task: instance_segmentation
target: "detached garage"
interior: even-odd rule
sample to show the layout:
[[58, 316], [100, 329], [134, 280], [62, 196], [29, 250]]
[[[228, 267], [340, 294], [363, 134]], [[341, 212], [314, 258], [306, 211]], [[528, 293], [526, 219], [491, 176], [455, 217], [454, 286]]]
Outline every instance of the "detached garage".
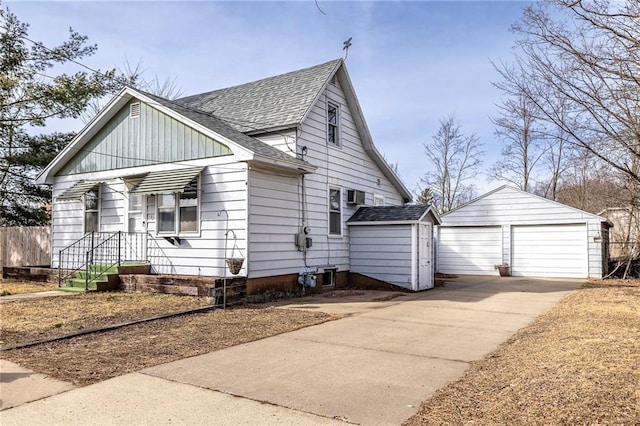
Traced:
[[499, 275], [495, 267], [500, 264], [509, 265], [513, 276], [576, 278], [601, 278], [606, 272], [606, 248], [609, 225], [606, 219], [508, 186], [503, 186], [480, 197], [442, 216], [442, 223], [437, 230], [437, 270], [443, 273], [485, 275]]

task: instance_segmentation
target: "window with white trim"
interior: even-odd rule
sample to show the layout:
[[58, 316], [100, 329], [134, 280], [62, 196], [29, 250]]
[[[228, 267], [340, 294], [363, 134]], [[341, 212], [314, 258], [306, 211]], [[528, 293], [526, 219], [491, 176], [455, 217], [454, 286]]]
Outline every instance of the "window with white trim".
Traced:
[[96, 185], [84, 194], [84, 232], [86, 233], [99, 231], [99, 219], [100, 197], [100, 185]]
[[329, 102], [327, 105], [327, 139], [328, 143], [338, 146], [340, 146], [340, 139], [339, 116], [339, 109], [338, 105]]
[[199, 230], [199, 213], [198, 190], [198, 179], [194, 178], [185, 188], [183, 192], [157, 194], [156, 198], [157, 208], [157, 226], [158, 234], [176, 235], [187, 233], [197, 233]]
[[342, 222], [341, 218], [342, 214], [341, 189], [337, 188], [329, 188], [329, 200], [328, 204], [329, 216], [329, 235], [342, 235]]
[[374, 194], [374, 206], [384, 206], [384, 196], [379, 194]]

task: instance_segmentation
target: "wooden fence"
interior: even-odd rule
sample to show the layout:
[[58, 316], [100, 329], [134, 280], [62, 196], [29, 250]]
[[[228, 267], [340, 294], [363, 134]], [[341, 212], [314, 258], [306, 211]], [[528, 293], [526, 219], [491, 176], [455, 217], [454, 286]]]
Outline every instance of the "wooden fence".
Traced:
[[50, 265], [51, 259], [50, 227], [0, 227], [0, 271], [5, 267], [32, 266], [41, 266]]

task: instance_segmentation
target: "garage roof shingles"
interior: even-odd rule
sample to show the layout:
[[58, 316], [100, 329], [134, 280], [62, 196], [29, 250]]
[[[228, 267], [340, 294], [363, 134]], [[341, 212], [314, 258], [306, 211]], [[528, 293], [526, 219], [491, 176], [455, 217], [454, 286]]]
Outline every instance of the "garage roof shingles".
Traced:
[[406, 205], [404, 206], [391, 206], [363, 207], [359, 208], [347, 222], [375, 222], [412, 221], [416, 221], [420, 219], [430, 207], [429, 205]]

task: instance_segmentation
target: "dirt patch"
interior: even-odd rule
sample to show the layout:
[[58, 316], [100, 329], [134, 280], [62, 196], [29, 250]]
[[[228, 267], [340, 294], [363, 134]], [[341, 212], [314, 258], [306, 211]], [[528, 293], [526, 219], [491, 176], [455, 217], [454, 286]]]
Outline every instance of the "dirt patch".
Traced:
[[447, 385], [422, 404], [417, 414], [405, 422], [404, 425], [459, 424], [469, 425], [502, 424], [528, 425], [533, 424], [640, 424], [640, 318], [640, 280], [618, 281], [592, 281], [571, 294], [484, 359], [473, 364], [460, 379]]
[[57, 287], [57, 285], [48, 283], [40, 283], [24, 281], [0, 281], [0, 296], [4, 296], [17, 294], [34, 293], [55, 290]]
[[85, 293], [64, 297], [17, 300], [3, 303], [0, 312], [0, 346], [5, 346], [48, 338], [102, 326], [146, 318], [152, 316], [211, 304], [211, 299], [162, 294], [117, 293]]
[[392, 300], [399, 297], [407, 295], [404, 293], [393, 293], [388, 295], [380, 297], [378, 297], [371, 300], [375, 302], [380, 302]]
[[256, 340], [331, 320], [338, 317], [316, 312], [287, 310], [268, 307], [264, 308], [234, 308], [165, 319], [129, 326], [123, 328], [30, 347], [2, 352], [2, 358], [12, 361], [40, 373], [81, 386], [97, 382], [152, 366]]
[[338, 290], [322, 294], [322, 297], [329, 298], [334, 298], [352, 296], [364, 295], [365, 293], [360, 291], [346, 290]]

